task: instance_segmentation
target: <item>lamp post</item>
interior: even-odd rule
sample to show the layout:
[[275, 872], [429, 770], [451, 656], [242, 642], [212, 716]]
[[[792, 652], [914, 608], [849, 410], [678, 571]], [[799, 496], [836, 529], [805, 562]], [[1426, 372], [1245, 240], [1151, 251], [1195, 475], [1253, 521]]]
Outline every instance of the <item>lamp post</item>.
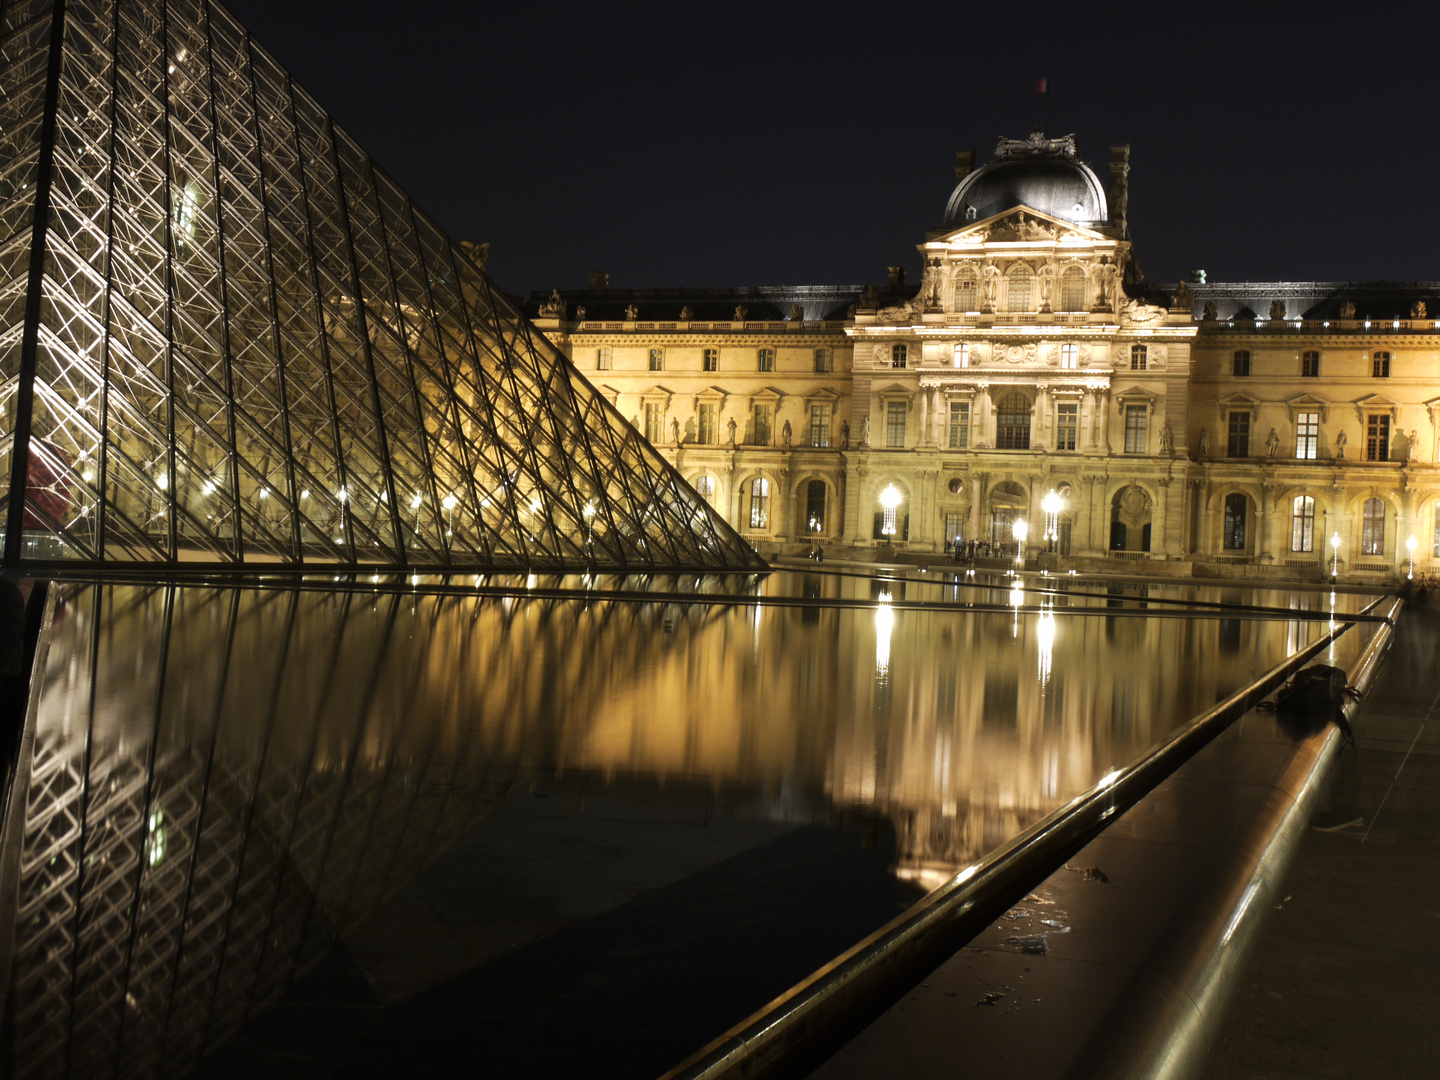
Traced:
[[892, 537], [896, 535], [897, 508], [902, 498], [898, 490], [891, 484], [886, 487], [879, 496], [879, 501], [883, 509], [883, 518], [881, 532], [883, 536]]
[[1337, 530], [1333, 534], [1330, 541], [1332, 546], [1333, 553], [1332, 566], [1332, 583], [1334, 583], [1338, 576], [1338, 553], [1341, 541], [1340, 535]]
[[1056, 491], [1052, 489], [1046, 495], [1042, 501], [1042, 507], [1046, 516], [1046, 527], [1044, 538], [1047, 542], [1048, 549], [1052, 554], [1055, 550], [1058, 539], [1058, 515], [1063, 506], [1063, 501]]
[[1023, 519], [1017, 519], [1012, 526], [1012, 531], [1017, 543], [1017, 553], [1016, 560], [1017, 566], [1023, 566], [1023, 547], [1028, 534], [1028, 523]]
[[1409, 569], [1407, 573], [1407, 580], [1413, 580], [1413, 574], [1414, 554], [1417, 544], [1415, 536], [1412, 533], [1406, 541], [1406, 545], [1409, 555]]

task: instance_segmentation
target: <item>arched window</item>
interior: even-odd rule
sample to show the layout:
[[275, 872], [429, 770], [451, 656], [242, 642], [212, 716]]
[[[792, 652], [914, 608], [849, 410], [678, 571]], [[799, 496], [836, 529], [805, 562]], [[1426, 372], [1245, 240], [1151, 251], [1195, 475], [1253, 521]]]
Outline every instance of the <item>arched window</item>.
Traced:
[[814, 479], [808, 482], [806, 489], [806, 530], [813, 533], [823, 532], [825, 527], [826, 497], [826, 484], [824, 480]]
[[708, 475], [699, 475], [693, 482], [696, 492], [709, 504], [713, 506], [715, 489], [715, 482], [713, 477]]
[[750, 528], [755, 529], [764, 529], [768, 527], [769, 482], [762, 476], [752, 481], [751, 489]]
[[958, 270], [955, 279], [954, 302], [955, 310], [961, 312], [979, 311], [978, 291], [978, 280], [976, 272], [972, 267], [964, 266]]
[[1298, 496], [1293, 499], [1292, 508], [1292, 529], [1291, 552], [1314, 552], [1315, 500], [1309, 496]]
[[1029, 312], [1033, 310], [1033, 274], [1027, 266], [1019, 265], [1011, 271], [1008, 278], [1008, 288], [1007, 311], [1011, 313]]
[[1084, 272], [1078, 267], [1071, 267], [1065, 271], [1061, 278], [1060, 301], [1060, 310], [1067, 312], [1079, 312], [1084, 310], [1085, 292], [1085, 281]]
[[1247, 496], [1240, 493], [1226, 495], [1224, 506], [1224, 515], [1222, 545], [1226, 551], [1244, 551], [1246, 544]]
[[1363, 505], [1361, 547], [1361, 554], [1367, 556], [1383, 556], [1385, 548], [1385, 519], [1384, 502], [1379, 498], [1366, 499]]
[[997, 449], [1012, 449], [1027, 450], [1030, 446], [1032, 407], [1030, 400], [1022, 393], [1014, 392], [1001, 399], [997, 406], [997, 434], [996, 445]]

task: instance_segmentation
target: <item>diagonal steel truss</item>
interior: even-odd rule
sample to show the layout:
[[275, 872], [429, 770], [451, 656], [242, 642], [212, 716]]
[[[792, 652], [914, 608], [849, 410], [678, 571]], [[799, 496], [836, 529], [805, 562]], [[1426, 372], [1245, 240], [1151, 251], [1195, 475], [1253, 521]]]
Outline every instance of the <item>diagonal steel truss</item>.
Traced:
[[205, 0], [0, 0], [0, 461], [5, 565], [101, 566], [134, 563], [201, 568], [346, 567], [760, 569], [765, 564], [598, 393], [493, 288], [486, 277], [222, 8]]

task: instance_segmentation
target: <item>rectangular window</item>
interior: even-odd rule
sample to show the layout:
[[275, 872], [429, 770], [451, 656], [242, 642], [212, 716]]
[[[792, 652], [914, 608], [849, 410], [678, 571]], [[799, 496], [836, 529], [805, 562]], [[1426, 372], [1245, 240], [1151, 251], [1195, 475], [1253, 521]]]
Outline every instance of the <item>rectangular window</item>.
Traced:
[[1148, 405], [1127, 405], [1125, 419], [1125, 438], [1124, 453], [1147, 453]]
[[1390, 374], [1390, 366], [1391, 354], [1388, 352], [1376, 352], [1373, 354], [1372, 371], [1373, 378], [1388, 378]]
[[1060, 353], [1060, 365], [1062, 369], [1073, 370], [1078, 367], [1078, 346], [1074, 344], [1066, 344], [1061, 346]]
[[657, 348], [653, 348], [649, 350], [649, 370], [654, 371], [662, 371], [664, 368], [664, 354], [663, 349]]
[[1365, 556], [1383, 556], [1385, 549], [1385, 525], [1384, 504], [1380, 498], [1370, 498], [1363, 503], [1361, 553]]
[[706, 445], [714, 444], [717, 440], [717, 416], [718, 406], [714, 404], [700, 403], [698, 411], [698, 421], [697, 442]]
[[607, 347], [597, 348], [597, 361], [596, 370], [605, 371], [611, 370], [612, 362], [611, 353], [611, 349]]
[[1250, 369], [1251, 353], [1247, 350], [1237, 350], [1233, 355], [1233, 375], [1237, 377], [1245, 377], [1250, 375]]
[[770, 446], [773, 439], [772, 427], [773, 415], [773, 405], [753, 405], [752, 416], [752, 445]]
[[659, 444], [663, 438], [663, 406], [659, 403], [645, 403], [644, 408], [644, 430], [646, 439], [653, 444]]
[[970, 407], [968, 402], [951, 402], [949, 410], [949, 447], [959, 449], [968, 448], [970, 423]]
[[810, 446], [815, 447], [828, 448], [830, 444], [831, 416], [831, 407], [827, 405], [812, 405], [810, 409]]
[[703, 350], [703, 370], [707, 372], [718, 372], [719, 348], [707, 348]]
[[831, 354], [829, 349], [825, 348], [819, 348], [814, 351], [814, 371], [817, 373], [827, 373], [831, 371]]
[[888, 402], [887, 409], [886, 448], [903, 448], [905, 444], [906, 402]]
[[963, 515], [958, 513], [946, 513], [945, 518], [945, 531], [944, 540], [951, 543], [963, 542]]
[[1320, 355], [1318, 351], [1307, 351], [1302, 354], [1302, 377], [1319, 377], [1319, 371]]
[[758, 370], [762, 372], [773, 372], [775, 369], [775, 350], [768, 348], [762, 348], [758, 350]]
[[972, 271], [961, 273], [955, 285], [955, 309], [960, 312], [978, 311], [978, 282]]
[[968, 368], [970, 365], [970, 358], [971, 348], [968, 343], [961, 343], [954, 346], [954, 359], [953, 363], [955, 368]]
[[1076, 449], [1078, 428], [1078, 404], [1060, 404], [1057, 408], [1056, 437], [1056, 450], [1065, 451], [1072, 451]]
[[1250, 415], [1249, 411], [1231, 411], [1228, 415], [1228, 439], [1227, 452], [1230, 457], [1249, 457]]
[[1147, 370], [1147, 361], [1148, 353], [1147, 346], [1142, 344], [1132, 345], [1131, 354], [1131, 370], [1138, 370], [1142, 371]]
[[1244, 494], [1228, 494], [1225, 499], [1222, 543], [1225, 550], [1242, 551], [1246, 549], [1246, 528], [1248, 501]]
[[1298, 496], [1293, 499], [1292, 508], [1292, 528], [1291, 551], [1302, 553], [1314, 552], [1315, 500], [1309, 496]]
[[1390, 417], [1382, 415], [1369, 415], [1367, 422], [1366, 461], [1386, 461], [1389, 457], [1390, 429]]
[[908, 350], [906, 344], [895, 344], [892, 348], [892, 368], [905, 368], [907, 365], [907, 358]]
[[1318, 412], [1301, 412], [1296, 416], [1296, 459], [1311, 460], [1317, 458], [1319, 422], [1320, 417]]

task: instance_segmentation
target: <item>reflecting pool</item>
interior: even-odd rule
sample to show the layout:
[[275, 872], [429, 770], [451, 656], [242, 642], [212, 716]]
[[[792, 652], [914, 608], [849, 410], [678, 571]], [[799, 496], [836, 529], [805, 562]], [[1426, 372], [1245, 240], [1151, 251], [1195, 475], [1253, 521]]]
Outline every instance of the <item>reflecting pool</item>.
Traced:
[[[1367, 597], [1196, 586], [1110, 586], [1060, 581], [840, 575], [815, 571], [752, 580], [372, 582], [365, 587], [239, 588], [68, 584], [57, 608], [39, 694], [10, 966], [11, 1076], [190, 1075], [260, 1070], [280, 1055], [309, 1054], [347, 1076], [458, 1054], [477, 1041], [494, 1064], [551, 1076], [613, 1058], [617, 1076], [659, 1072], [885, 921], [923, 893], [1326, 631], [1329, 612], [1354, 612]], [[298, 1025], [273, 1026], [298, 1001], [326, 1006]]]

